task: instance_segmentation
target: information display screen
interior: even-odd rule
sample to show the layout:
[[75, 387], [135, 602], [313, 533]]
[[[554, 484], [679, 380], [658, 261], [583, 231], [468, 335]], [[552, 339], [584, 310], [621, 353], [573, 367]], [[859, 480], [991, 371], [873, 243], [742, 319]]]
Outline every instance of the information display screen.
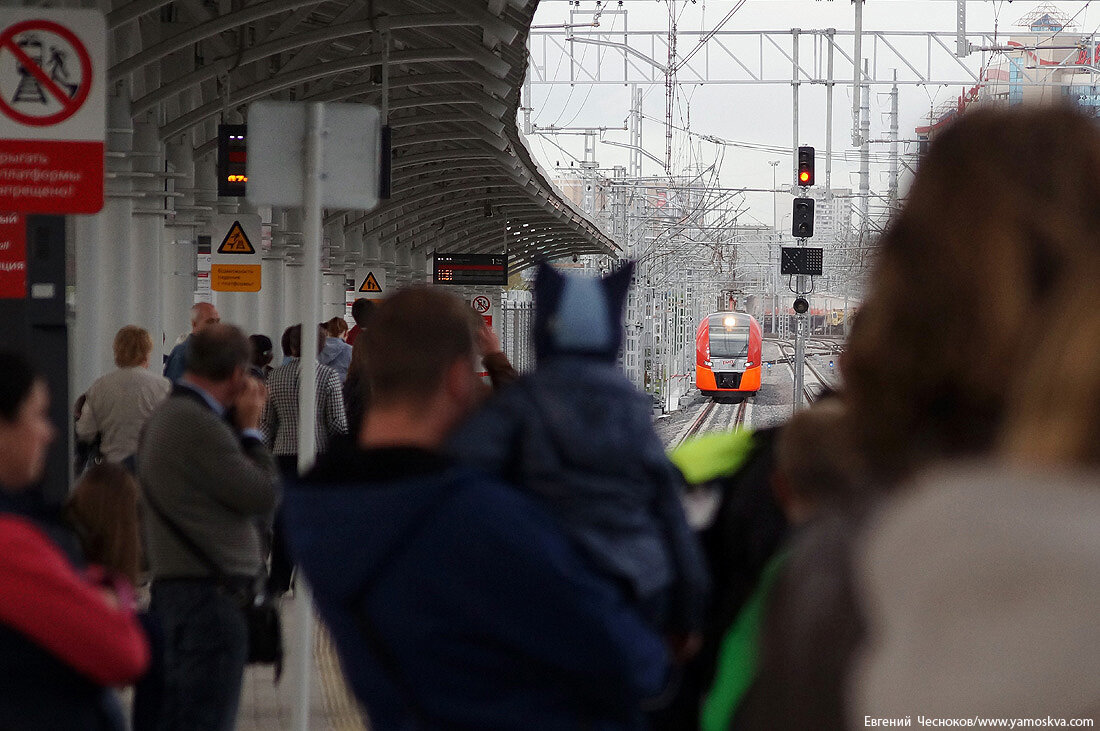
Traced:
[[244, 197], [247, 180], [247, 125], [235, 125], [223, 124], [218, 126], [218, 157], [217, 161], [218, 181], [218, 196]]
[[437, 284], [462, 285], [494, 285], [505, 286], [508, 278], [506, 254], [455, 254], [435, 253], [434, 258], [434, 274], [433, 281]]
[[823, 249], [815, 247], [782, 247], [781, 254], [781, 275], [800, 275], [821, 276], [823, 271]]

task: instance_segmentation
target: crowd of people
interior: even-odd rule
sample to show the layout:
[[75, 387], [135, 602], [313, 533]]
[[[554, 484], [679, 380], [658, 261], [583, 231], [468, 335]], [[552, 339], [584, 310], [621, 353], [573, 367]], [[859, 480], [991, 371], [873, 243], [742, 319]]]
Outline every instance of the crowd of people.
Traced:
[[[1100, 267], [1100, 194], [1090, 181], [1100, 166], [1100, 128], [1071, 108], [1024, 108], [969, 111], [936, 138], [879, 243], [867, 292], [841, 362], [843, 385], [776, 428], [706, 436], [666, 454], [653, 429], [649, 405], [616, 367], [631, 264], [602, 279], [570, 277], [542, 264], [535, 283], [535, 371], [517, 375], [480, 317], [443, 287], [409, 286], [379, 304], [356, 301], [351, 332], [340, 317], [318, 325], [316, 465], [298, 477], [298, 402], [302, 325], [286, 329], [277, 367], [271, 339], [224, 324], [209, 303], [192, 308], [192, 333], [168, 356], [163, 377], [148, 371], [153, 342], [144, 330], [125, 326], [114, 339], [117, 370], [97, 380], [78, 404], [75, 427], [93, 454], [65, 506], [48, 506], [34, 490], [57, 427], [47, 421], [48, 388], [24, 356], [0, 352], [0, 669], [0, 729], [232, 729], [245, 666], [259, 656], [254, 620], [260, 599], [289, 591], [295, 564], [309, 582], [319, 617], [333, 638], [345, 678], [374, 729], [845, 729], [978, 719], [1100, 721], [1100, 496], [1097, 490], [1100, 318], [1082, 303]], [[688, 528], [683, 492], [706, 488], [721, 495], [713, 518], [700, 530]], [[136, 686], [129, 715], [111, 688]], [[133, 587], [146, 582], [150, 601], [138, 600]]]

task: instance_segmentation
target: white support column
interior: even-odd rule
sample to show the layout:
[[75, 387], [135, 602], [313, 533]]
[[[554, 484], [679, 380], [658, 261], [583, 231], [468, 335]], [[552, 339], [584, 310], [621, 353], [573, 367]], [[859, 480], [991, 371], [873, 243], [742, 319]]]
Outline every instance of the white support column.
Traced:
[[[299, 319], [302, 323], [298, 407], [298, 473], [304, 476], [314, 463], [317, 448], [313, 426], [316, 420], [316, 400], [318, 331], [316, 326], [320, 305], [320, 283], [322, 223], [322, 182], [325, 176], [323, 170], [324, 108], [321, 103], [308, 103], [303, 158], [303, 266], [302, 287], [298, 303]], [[298, 595], [294, 613], [297, 627], [289, 679], [293, 682], [293, 712], [292, 726], [303, 731], [309, 727], [310, 697], [310, 677], [312, 673], [312, 637], [314, 620], [309, 588], [303, 577], [299, 577]]]
[[411, 279], [412, 271], [411, 252], [409, 244], [401, 244], [396, 247], [396, 280], [398, 287], [402, 287], [410, 283]]
[[355, 299], [359, 296], [356, 290], [360, 284], [358, 276], [358, 268], [364, 260], [364, 251], [365, 245], [362, 227], [357, 225], [350, 230], [344, 231], [345, 245], [344, 273], [346, 280], [350, 280], [350, 284], [346, 284], [345, 297], [345, 306], [343, 312], [345, 318], [351, 326], [351, 307]]
[[104, 217], [104, 232], [108, 239], [100, 242], [108, 253], [113, 276], [101, 282], [100, 286], [117, 287], [113, 298], [115, 307], [110, 323], [100, 321], [100, 325], [107, 327], [111, 338], [119, 327], [131, 323], [137, 312], [137, 300], [134, 283], [138, 274], [133, 236], [133, 213], [134, 205], [131, 173], [133, 169], [133, 128], [129, 108], [129, 99], [123, 94], [109, 94], [108, 99], [107, 166], [108, 188], [105, 192], [108, 198], [100, 215]]
[[[196, 244], [198, 235], [208, 234], [212, 218], [219, 213], [218, 200], [216, 193], [216, 161], [212, 154], [194, 159], [194, 184], [196, 209], [203, 209], [196, 211]], [[225, 300], [224, 293], [212, 292], [212, 303], [218, 308], [219, 314], [223, 322], [235, 324], [236, 320], [230, 303]], [[211, 240], [211, 251], [221, 243]]]
[[395, 291], [399, 286], [397, 279], [397, 255], [395, 246], [391, 241], [380, 245], [381, 263], [386, 273], [386, 277], [387, 281], [386, 288], [389, 292]]
[[411, 281], [414, 283], [423, 283], [429, 279], [427, 271], [427, 259], [425, 250], [422, 248], [411, 252]]
[[103, 239], [104, 215], [100, 214], [92, 216], [75, 216], [68, 219], [73, 222], [76, 255], [75, 323], [71, 340], [72, 370], [74, 380], [70, 388], [74, 399], [85, 391], [97, 377], [108, 371], [112, 360], [111, 342], [102, 335], [106, 328], [101, 324], [109, 319], [113, 304], [105, 294], [104, 273], [108, 266], [109, 254], [100, 243]]
[[[131, 228], [133, 240], [133, 259], [135, 271], [133, 282], [135, 308], [130, 321], [144, 328], [153, 336], [155, 347], [163, 330], [163, 291], [165, 284], [162, 263], [164, 228], [164, 197], [157, 193], [163, 191], [164, 156], [156, 124], [147, 118], [134, 124], [133, 164], [135, 175], [132, 186], [135, 192], [145, 193], [144, 197], [136, 199]], [[152, 358], [151, 367], [155, 372], [159, 366], [158, 359]]]
[[328, 255], [331, 262], [327, 272], [323, 275], [321, 289], [321, 321], [326, 321], [334, 317], [342, 317], [346, 308], [345, 301], [345, 260], [347, 248], [343, 222], [331, 225], [325, 229], [325, 239], [327, 243]]
[[303, 281], [303, 268], [300, 262], [285, 264], [285, 292], [292, 296], [285, 297], [282, 304], [281, 322], [282, 326], [278, 333], [272, 338], [280, 357], [275, 358], [277, 362], [281, 362], [282, 351], [279, 342], [283, 330], [299, 322], [299, 307], [296, 293], [302, 293]]
[[275, 362], [279, 362], [279, 341], [282, 332], [286, 325], [282, 316], [282, 303], [286, 298], [286, 269], [282, 256], [274, 256], [262, 258], [262, 270], [261, 274], [263, 284], [258, 332], [266, 335], [271, 338], [275, 346]]
[[103, 211], [93, 216], [73, 217], [76, 235], [76, 316], [73, 353], [74, 357], [72, 393], [77, 397], [99, 376], [113, 369], [112, 339], [119, 328], [129, 323], [135, 312], [134, 282], [135, 274], [131, 241], [131, 227], [133, 203], [129, 173], [131, 169], [132, 132], [128, 98], [119, 92], [108, 95], [108, 116], [105, 200]]
[[329, 273], [322, 276], [320, 322], [324, 322], [334, 317], [343, 317], [345, 308], [345, 277], [341, 270], [337, 273]]
[[160, 336], [154, 335], [155, 351], [162, 355], [168, 355], [178, 336], [190, 331], [189, 309], [193, 303], [196, 286], [196, 227], [188, 224], [194, 221], [194, 163], [191, 147], [181, 139], [165, 145], [169, 164], [169, 171], [184, 177], [169, 178], [169, 191], [184, 193], [182, 197], [175, 197], [170, 204], [176, 212], [172, 225], [166, 228], [162, 242], [162, 302], [161, 306], [162, 332]]

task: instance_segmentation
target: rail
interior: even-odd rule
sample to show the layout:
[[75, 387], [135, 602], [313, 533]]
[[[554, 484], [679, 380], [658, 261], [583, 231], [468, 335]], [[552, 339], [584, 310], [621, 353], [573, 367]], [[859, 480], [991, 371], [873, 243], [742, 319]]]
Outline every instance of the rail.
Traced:
[[747, 400], [743, 400], [737, 404], [731, 418], [727, 418], [724, 425], [719, 425], [721, 421], [718, 417], [722, 414], [728, 414], [729, 410], [720, 407], [727, 405], [712, 401], [708, 401], [704, 404], [688, 429], [682, 433], [676, 441], [676, 446], [699, 434], [707, 431], [730, 430], [744, 425], [747, 408]]
[[[814, 389], [814, 384], [804, 382], [803, 391], [807, 404], [815, 403], [820, 394], [822, 389], [830, 387], [829, 382], [814, 365], [808, 356], [804, 361], [806, 367], [816, 381], [818, 388]], [[775, 341], [777, 346], [780, 350], [783, 360], [791, 370], [793, 376], [795, 348], [793, 344], [781, 341]], [[831, 343], [827, 343], [828, 353], [834, 354], [840, 352], [841, 347]], [[807, 352], [807, 356], [812, 354]]]

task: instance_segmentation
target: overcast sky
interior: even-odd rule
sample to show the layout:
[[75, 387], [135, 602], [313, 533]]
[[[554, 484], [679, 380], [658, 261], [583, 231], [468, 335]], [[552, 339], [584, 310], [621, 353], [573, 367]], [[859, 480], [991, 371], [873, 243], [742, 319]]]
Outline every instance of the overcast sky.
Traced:
[[[792, 93], [790, 83], [764, 86], [682, 85], [674, 123], [692, 131], [752, 145], [792, 147]], [[539, 125], [584, 126], [623, 126], [629, 111], [629, 90], [622, 86], [566, 85], [533, 87], [534, 122]], [[785, 31], [791, 28], [850, 30], [854, 27], [854, 8], [849, 0], [750, 0], [725, 24], [724, 29]], [[721, 161], [721, 184], [731, 187], [772, 188], [772, 160], [780, 159], [777, 182], [780, 187], [791, 184], [791, 157], [773, 152], [696, 142], [689, 153], [686, 135], [676, 133], [676, 158], [680, 163]], [[863, 31], [890, 30], [955, 32], [957, 4], [952, 0], [868, 0], [864, 10]], [[900, 138], [913, 139], [915, 127], [926, 121], [930, 108], [953, 100], [963, 91], [961, 86], [901, 86], [899, 97]], [[1016, 23], [1041, 2], [967, 2], [967, 30], [971, 33], [998, 31], [999, 37], [1023, 31]], [[803, 84], [800, 99], [800, 143], [818, 147], [817, 179], [824, 184], [825, 88]], [[851, 152], [851, 65], [838, 55], [835, 62], [834, 123], [834, 153]], [[680, 30], [711, 30], [736, 4], [733, 0], [676, 1]], [[528, 140], [534, 154], [547, 169], [583, 156], [583, 137], [561, 135], [551, 138], [532, 135]], [[664, 86], [645, 86], [644, 147], [661, 159], [664, 155]], [[668, 30], [668, 0], [623, 0], [630, 30]], [[1074, 1], [1053, 4], [1072, 20], [1077, 32], [1094, 33], [1100, 25], [1100, 5], [1094, 10], [1089, 2]], [[871, 88], [871, 139], [886, 137], [890, 104], [887, 86]], [[571, 5], [563, 0], [542, 0], [533, 24], [549, 26], [568, 23]], [[772, 195], [756, 192], [745, 197], [752, 210], [744, 222], [772, 223]], [[853, 160], [834, 160], [833, 188], [858, 187], [857, 165]], [[597, 160], [604, 166], [627, 165], [626, 150], [602, 144], [597, 146]], [[877, 59], [882, 77], [896, 66], [902, 79], [914, 75], [881, 45]], [[960, 79], [964, 72], [942, 51], [932, 73], [938, 78]], [[924, 40], [895, 45], [919, 68], [924, 64]], [[872, 163], [871, 191], [886, 193], [887, 164]], [[710, 76], [737, 74], [732, 61], [711, 57]], [[767, 73], [789, 75], [790, 63], [775, 55], [764, 62]], [[608, 13], [601, 20], [601, 30], [622, 29], [622, 17]], [[678, 43], [680, 56], [695, 46], [697, 36], [682, 36]], [[983, 55], [975, 52], [962, 62], [977, 74]], [[779, 196], [779, 222], [790, 209], [790, 197]], [[661, 173], [658, 164], [645, 159], [642, 172], [648, 175]], [[552, 73], [562, 59], [550, 54], [544, 73]], [[607, 132], [607, 139], [628, 143], [627, 132]], [[582, 0], [579, 11], [596, 10], [596, 0]], [[803, 62], [814, 53], [811, 44], [800, 45]], [[887, 144], [871, 145], [876, 158], [888, 152]], [[838, 44], [850, 47], [851, 41], [838, 39]], [[865, 39], [864, 57], [872, 53]], [[618, 11], [617, 1], [604, 4]]]

